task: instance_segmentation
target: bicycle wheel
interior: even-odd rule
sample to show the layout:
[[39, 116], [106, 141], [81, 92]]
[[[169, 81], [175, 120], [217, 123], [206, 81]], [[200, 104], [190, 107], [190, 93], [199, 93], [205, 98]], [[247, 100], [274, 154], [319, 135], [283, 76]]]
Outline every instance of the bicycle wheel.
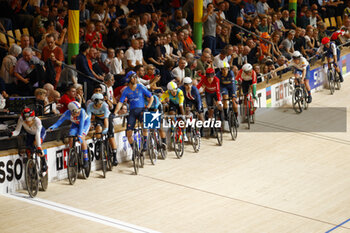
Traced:
[[77, 178], [78, 174], [78, 159], [76, 149], [75, 147], [74, 147], [70, 149], [68, 156], [68, 163], [67, 170], [69, 182], [72, 186], [74, 184]]
[[107, 152], [106, 147], [104, 142], [101, 142], [100, 147], [100, 152], [102, 167], [103, 177], [106, 178], [107, 168]]
[[199, 130], [195, 127], [192, 127], [191, 130], [191, 142], [195, 153], [198, 153], [200, 149], [200, 145], [201, 141], [200, 134]]
[[251, 122], [253, 124], [255, 124], [255, 112], [254, 105], [254, 101], [251, 97], [250, 102], [250, 108], [251, 112], [250, 110]]
[[293, 108], [294, 109], [296, 113], [301, 113], [303, 109], [303, 103], [301, 103], [306, 101], [303, 101], [302, 93], [302, 89], [299, 87], [297, 87], [294, 91], [292, 96], [292, 100]]
[[332, 95], [333, 95], [333, 94], [335, 90], [335, 83], [334, 78], [335, 80], [334, 74], [332, 70], [328, 70], [328, 74], [327, 74], [329, 86], [330, 91]]
[[230, 109], [228, 116], [228, 123], [231, 136], [232, 140], [236, 140], [237, 136], [237, 128], [236, 117], [233, 111], [231, 110]]
[[112, 171], [113, 169], [112, 161], [113, 157], [112, 159], [113, 152], [111, 146], [109, 142], [105, 143], [107, 144], [106, 148], [107, 146], [107, 171]]
[[221, 115], [221, 111], [217, 110], [216, 109], [215, 116], [215, 122], [220, 121], [221, 121], [221, 125], [221, 126], [217, 128], [215, 127], [214, 127], [216, 132], [216, 136], [219, 146], [222, 146], [223, 142], [223, 121], [220, 120], [222, 119]]
[[160, 155], [163, 160], [165, 160], [167, 156], [167, 150], [164, 150], [163, 146], [162, 145], [162, 141], [160, 136], [158, 133], [158, 141], [160, 145], [159, 152], [160, 150]]
[[335, 85], [337, 90], [340, 90], [341, 88], [341, 84], [339, 75], [336, 71], [334, 76], [335, 78]]
[[87, 179], [89, 177], [91, 170], [91, 162], [92, 160], [91, 151], [88, 147], [88, 166], [87, 168], [83, 168], [83, 171], [82, 171], [84, 179]]
[[148, 143], [147, 141], [149, 155], [152, 165], [155, 165], [157, 161], [157, 145], [156, 132], [152, 131], [150, 131], [148, 138]]
[[177, 157], [178, 158], [180, 159], [183, 155], [184, 151], [184, 147], [183, 134], [182, 129], [177, 126], [176, 126], [174, 130], [173, 136], [174, 146], [174, 150]]
[[136, 141], [134, 139], [133, 146], [133, 153], [132, 157], [133, 163], [135, 174], [136, 175], [138, 174], [139, 170], [139, 151], [138, 146]]
[[246, 113], [247, 121], [248, 129], [250, 129], [250, 125], [251, 121], [250, 116], [250, 102], [251, 101], [247, 100], [246, 109]]
[[34, 198], [37, 194], [39, 189], [39, 179], [38, 172], [36, 166], [36, 165], [33, 159], [29, 159], [27, 162], [26, 167], [26, 173], [25, 178], [26, 182], [27, 190], [30, 196], [30, 197]]

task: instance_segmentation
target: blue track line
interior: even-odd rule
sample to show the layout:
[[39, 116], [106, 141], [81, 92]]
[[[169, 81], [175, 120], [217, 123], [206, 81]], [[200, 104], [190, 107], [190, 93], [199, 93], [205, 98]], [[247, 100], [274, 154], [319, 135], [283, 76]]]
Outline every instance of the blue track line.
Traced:
[[328, 233], [338, 228], [346, 223], [350, 221], [350, 218], [345, 221], [336, 226], [329, 230], [324, 233]]

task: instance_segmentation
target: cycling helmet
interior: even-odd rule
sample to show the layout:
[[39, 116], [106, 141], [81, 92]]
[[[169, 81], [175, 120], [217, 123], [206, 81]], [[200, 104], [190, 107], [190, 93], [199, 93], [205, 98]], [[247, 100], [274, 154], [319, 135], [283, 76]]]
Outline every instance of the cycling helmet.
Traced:
[[324, 37], [321, 42], [323, 45], [324, 45], [330, 42], [330, 39], [328, 37]]
[[167, 84], [167, 88], [169, 91], [173, 91], [177, 90], [177, 84], [174, 82], [172, 81]]
[[301, 54], [299, 51], [294, 51], [292, 55], [293, 59], [301, 58], [302, 55]]
[[192, 80], [190, 77], [185, 77], [183, 81], [185, 85], [186, 84], [192, 84], [193, 81]]
[[129, 83], [132, 77], [136, 76], [136, 73], [134, 71], [130, 71], [126, 74], [125, 78], [125, 82], [128, 83]]
[[244, 72], [248, 72], [252, 70], [253, 68], [251, 64], [247, 63], [248, 64], [244, 64], [242, 67], [242, 69]]
[[80, 103], [76, 101], [73, 101], [68, 104], [68, 108], [71, 112], [75, 113], [79, 111], [81, 108], [81, 107]]
[[206, 76], [209, 78], [214, 76], [215, 74], [215, 70], [212, 68], [207, 68], [206, 71]]
[[227, 62], [223, 62], [223, 64], [221, 68], [223, 69], [224, 68], [229, 68], [229, 64]]
[[35, 111], [27, 107], [23, 109], [21, 115], [23, 120], [28, 121], [30, 121], [34, 119], [35, 117]]
[[97, 104], [103, 101], [104, 99], [103, 95], [100, 93], [96, 93], [94, 94], [93, 94], [91, 98], [94, 103]]

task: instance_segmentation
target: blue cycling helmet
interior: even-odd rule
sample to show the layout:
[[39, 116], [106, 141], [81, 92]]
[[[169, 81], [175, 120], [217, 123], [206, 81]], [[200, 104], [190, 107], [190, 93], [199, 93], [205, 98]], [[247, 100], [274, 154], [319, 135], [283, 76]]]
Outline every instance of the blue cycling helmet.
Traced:
[[133, 76], [137, 74], [133, 71], [130, 71], [126, 74], [125, 79], [125, 83], [129, 83], [131, 79], [132, 75]]

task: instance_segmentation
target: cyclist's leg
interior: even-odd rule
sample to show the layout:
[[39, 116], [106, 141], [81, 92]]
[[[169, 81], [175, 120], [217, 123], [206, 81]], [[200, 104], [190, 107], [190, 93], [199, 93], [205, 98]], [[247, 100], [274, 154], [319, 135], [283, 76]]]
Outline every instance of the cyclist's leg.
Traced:
[[89, 118], [84, 121], [79, 123], [84, 125], [80, 126], [83, 127], [82, 135], [80, 136], [81, 142], [81, 146], [83, 154], [84, 162], [84, 166], [85, 168], [88, 167], [88, 149], [86, 141], [86, 136], [88, 133], [90, 128], [90, 124], [91, 122]]
[[236, 95], [237, 91], [235, 82], [233, 82], [231, 88], [229, 88], [229, 97], [232, 98], [233, 110], [235, 113], [237, 119], [238, 116], [238, 109], [237, 94]]
[[108, 120], [109, 122], [108, 134], [109, 138], [109, 142], [111, 146], [112, 150], [113, 161], [113, 165], [116, 166], [118, 164], [117, 159], [117, 145], [116, 141], [114, 137], [114, 129], [113, 120], [113, 116], [111, 115]]
[[247, 95], [249, 94], [249, 90], [251, 83], [252, 82], [247, 81], [243, 81], [242, 84], [242, 89], [244, 97], [244, 115], [247, 115], [246, 109], [247, 103]]
[[[78, 132], [78, 125], [77, 125], [73, 123], [71, 126], [69, 133], [69, 136], [77, 136]], [[69, 138], [69, 147], [72, 148], [73, 146], [73, 138], [71, 138], [73, 137]]]
[[134, 110], [130, 110], [129, 115], [127, 118], [127, 127], [126, 132], [129, 143], [132, 149], [133, 139], [133, 137], [132, 136], [136, 121], [135, 110], [133, 109]]
[[[146, 151], [147, 149], [147, 141], [148, 129], [142, 129], [143, 141], [142, 151]], [[140, 124], [143, 126], [143, 115], [144, 109], [140, 109], [138, 113], [137, 118]]]
[[[40, 157], [41, 163], [41, 167], [43, 172], [45, 172], [47, 169], [47, 165], [45, 155], [44, 153], [40, 153], [36, 154]], [[40, 135], [41, 145], [44, 141], [46, 136], [46, 131], [44, 127], [42, 127]], [[37, 145], [36, 140], [34, 142], [35, 145]], [[37, 148], [40, 149], [42, 148]]]
[[214, 110], [213, 108], [214, 106], [213, 95], [210, 93], [205, 92], [205, 96], [208, 110], [208, 117], [209, 119], [213, 117]]
[[310, 72], [310, 68], [308, 65], [306, 72], [304, 80], [305, 87], [307, 92], [308, 96], [307, 102], [310, 103], [312, 102], [311, 89], [309, 84]]

